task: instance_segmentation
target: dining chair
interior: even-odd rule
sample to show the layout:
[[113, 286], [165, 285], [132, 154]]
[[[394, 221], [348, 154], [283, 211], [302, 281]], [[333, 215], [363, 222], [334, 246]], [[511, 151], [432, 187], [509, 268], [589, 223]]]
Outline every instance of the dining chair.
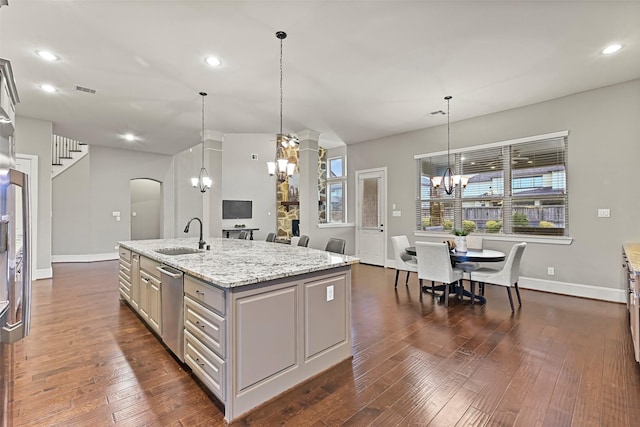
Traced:
[[484, 291], [484, 284], [492, 284], [506, 287], [512, 312], [514, 311], [514, 306], [511, 293], [511, 287], [515, 288], [518, 300], [519, 306], [521, 306], [521, 300], [518, 285], [520, 265], [522, 256], [527, 244], [526, 241], [513, 246], [502, 268], [500, 269], [495, 269], [483, 267], [471, 272], [470, 276], [471, 284], [471, 292], [474, 293], [474, 281], [478, 282]]
[[248, 238], [249, 234], [249, 232], [245, 231], [240, 231], [238, 235], [238, 239], [242, 239], [246, 240]]
[[409, 276], [411, 272], [418, 272], [418, 264], [416, 258], [406, 253], [405, 249], [410, 246], [407, 236], [403, 235], [392, 236], [391, 239], [394, 252], [396, 273], [395, 278], [394, 288], [397, 288], [398, 279], [400, 271], [407, 271], [405, 285], [408, 285]]
[[327, 243], [325, 249], [325, 251], [341, 254], [344, 254], [345, 247], [347, 242], [343, 239], [335, 238], [330, 238]]
[[309, 239], [309, 237], [305, 235], [301, 235], [299, 240], [297, 246], [308, 247]]
[[272, 232], [269, 232], [266, 238], [267, 243], [268, 242], [275, 242], [276, 238], [276, 234]]
[[434, 282], [438, 282], [444, 284], [444, 305], [448, 306], [449, 293], [451, 284], [459, 283], [463, 276], [463, 271], [457, 268], [452, 267], [449, 248], [447, 243], [417, 242], [415, 243], [418, 267], [418, 274], [421, 300], [423, 291], [422, 280], [428, 280], [432, 281], [432, 292], [434, 289]]

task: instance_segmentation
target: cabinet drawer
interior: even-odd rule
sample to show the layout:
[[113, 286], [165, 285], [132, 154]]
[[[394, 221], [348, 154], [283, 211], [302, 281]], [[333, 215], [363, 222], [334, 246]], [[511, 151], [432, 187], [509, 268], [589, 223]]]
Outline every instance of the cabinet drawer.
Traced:
[[193, 299], [211, 308], [221, 315], [225, 315], [225, 295], [224, 291], [185, 274], [184, 279], [184, 292]]
[[140, 268], [146, 272], [151, 276], [156, 277], [154, 278], [160, 279], [160, 272], [155, 268], [161, 264], [144, 256], [140, 256]]
[[140, 271], [140, 277], [148, 282], [150, 286], [155, 286], [159, 289], [161, 285], [161, 281], [157, 278], [149, 274], [145, 271]]
[[128, 301], [130, 301], [130, 284], [126, 281], [124, 281], [121, 277], [119, 280], [119, 291], [122, 296]]
[[195, 337], [205, 345], [223, 358], [226, 356], [225, 339], [225, 319], [216, 314], [188, 296], [185, 296], [184, 301], [185, 302], [184, 311], [185, 328]]
[[120, 259], [127, 260], [125, 261], [130, 262], [131, 260], [131, 251], [128, 249], [121, 247], [119, 247], [119, 255]]
[[215, 394], [225, 403], [225, 362], [207, 348], [200, 344], [196, 338], [187, 331], [185, 331], [185, 363], [192, 368], [193, 373]]
[[125, 265], [121, 262], [119, 268], [119, 277], [123, 280], [125, 280], [130, 283], [131, 276], [131, 272], [129, 267]]

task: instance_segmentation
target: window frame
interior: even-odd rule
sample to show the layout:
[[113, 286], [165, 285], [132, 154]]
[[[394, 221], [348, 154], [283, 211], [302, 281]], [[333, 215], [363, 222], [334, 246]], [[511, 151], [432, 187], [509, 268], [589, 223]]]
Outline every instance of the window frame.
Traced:
[[[513, 179], [512, 173], [516, 169], [509, 166], [503, 176], [504, 195], [496, 199], [502, 202], [502, 213], [503, 219], [508, 219], [508, 227], [497, 233], [488, 233], [479, 231], [484, 237], [490, 240], [521, 241], [540, 242], [558, 244], [570, 244], [572, 240], [569, 233], [569, 209], [568, 156], [568, 140], [569, 130], [486, 144], [471, 146], [450, 151], [452, 159], [456, 158], [455, 170], [461, 170], [457, 161], [466, 153], [495, 148], [510, 150], [520, 144], [541, 142], [549, 140], [562, 140], [564, 147], [563, 151], [564, 183], [564, 194], [555, 196], [555, 198], [562, 198], [564, 202], [564, 228], [563, 235], [550, 236], [543, 234], [515, 234], [511, 225], [511, 219], [516, 207], [511, 204], [519, 199], [512, 194]], [[430, 196], [425, 199], [421, 193], [424, 189], [423, 181], [427, 176], [423, 174], [422, 164], [423, 160], [447, 155], [446, 151], [413, 155], [416, 162], [416, 228], [413, 235], [420, 236], [441, 236], [452, 233], [450, 230], [423, 230], [422, 223], [422, 213], [423, 204], [452, 200], [456, 208], [454, 215], [454, 228], [461, 228], [463, 219], [462, 206], [463, 202], [471, 202], [483, 197], [464, 197], [460, 188], [456, 187], [454, 194], [449, 196], [434, 198]], [[554, 196], [541, 196], [540, 200], [551, 200]], [[527, 178], [535, 179], [533, 175]]]
[[[327, 191], [326, 198], [326, 222], [320, 224], [345, 224], [347, 217], [347, 162], [346, 155], [343, 154], [326, 158], [326, 187]], [[333, 215], [334, 209], [332, 208], [330, 187], [331, 188], [332, 184], [340, 184], [342, 188], [342, 215], [341, 220], [337, 221], [333, 220]], [[342, 163], [342, 175], [333, 177], [331, 174], [331, 160], [341, 159]]]

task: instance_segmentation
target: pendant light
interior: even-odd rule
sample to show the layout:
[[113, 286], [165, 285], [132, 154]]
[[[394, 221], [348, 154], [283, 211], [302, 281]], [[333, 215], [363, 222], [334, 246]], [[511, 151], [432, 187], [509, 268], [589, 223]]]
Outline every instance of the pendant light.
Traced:
[[453, 96], [447, 96], [444, 98], [447, 102], [447, 168], [441, 177], [432, 177], [432, 186], [437, 189], [441, 184], [447, 196], [453, 194], [456, 185], [461, 185], [465, 189], [470, 178], [470, 176], [463, 176], [454, 174], [450, 164], [450, 101]]
[[205, 141], [204, 136], [205, 132], [204, 123], [204, 100], [206, 95], [207, 97], [207, 92], [199, 92], [199, 94], [202, 98], [202, 128], [201, 132], [202, 142], [202, 159], [201, 168], [198, 177], [191, 178], [192, 186], [195, 188], [199, 188], [200, 192], [205, 193], [212, 185], [212, 181], [204, 165]]
[[278, 182], [284, 182], [288, 176], [292, 176], [295, 170], [296, 164], [289, 161], [285, 151], [286, 146], [293, 147], [299, 142], [297, 136], [293, 134], [283, 134], [283, 41], [288, 35], [282, 31], [277, 31], [276, 36], [280, 41], [280, 131], [276, 138], [277, 142], [276, 160], [267, 162], [268, 172], [270, 176], [277, 175]]

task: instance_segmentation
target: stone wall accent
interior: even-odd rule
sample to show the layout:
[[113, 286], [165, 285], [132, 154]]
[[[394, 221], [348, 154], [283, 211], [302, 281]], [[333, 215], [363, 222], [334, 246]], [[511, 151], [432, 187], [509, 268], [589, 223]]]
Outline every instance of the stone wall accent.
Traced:
[[327, 221], [326, 215], [327, 207], [327, 179], [326, 181], [327, 173], [327, 150], [322, 147], [318, 147], [318, 155], [319, 159], [318, 166], [318, 185], [319, 201], [318, 214], [319, 218], [319, 223], [326, 223]]

